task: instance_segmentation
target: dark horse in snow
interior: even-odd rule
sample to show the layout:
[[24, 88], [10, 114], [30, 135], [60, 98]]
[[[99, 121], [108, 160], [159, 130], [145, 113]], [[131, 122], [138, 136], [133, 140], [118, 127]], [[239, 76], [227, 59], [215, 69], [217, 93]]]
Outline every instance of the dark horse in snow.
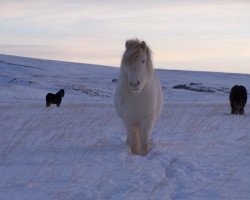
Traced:
[[56, 104], [58, 108], [60, 105], [62, 100], [62, 96], [63, 98], [65, 93], [64, 90], [65, 89], [61, 89], [60, 91], [55, 94], [49, 93], [46, 95], [46, 107], [50, 107], [51, 104]]
[[241, 86], [236, 85], [232, 87], [230, 94], [229, 101], [230, 99], [231, 110], [231, 114], [236, 114], [243, 115], [244, 113], [244, 108], [247, 102], [247, 91], [245, 87], [240, 85]]

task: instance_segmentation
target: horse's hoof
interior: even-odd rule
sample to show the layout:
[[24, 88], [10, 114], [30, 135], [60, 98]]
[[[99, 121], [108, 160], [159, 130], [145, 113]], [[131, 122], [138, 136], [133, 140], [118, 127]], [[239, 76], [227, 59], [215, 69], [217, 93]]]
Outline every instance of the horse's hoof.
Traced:
[[149, 151], [142, 151], [141, 153], [140, 151], [140, 156], [144, 156], [148, 155]]
[[139, 148], [132, 148], [134, 147], [130, 148], [132, 154], [136, 155], [140, 155], [140, 153], [138, 149]]

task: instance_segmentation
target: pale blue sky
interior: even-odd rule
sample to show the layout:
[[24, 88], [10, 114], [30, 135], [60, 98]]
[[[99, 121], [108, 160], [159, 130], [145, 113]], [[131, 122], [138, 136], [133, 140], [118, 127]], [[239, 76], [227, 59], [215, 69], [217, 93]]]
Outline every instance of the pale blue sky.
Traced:
[[32, 57], [63, 60], [104, 65], [119, 66], [126, 39], [137, 37], [146, 41], [153, 51], [155, 68], [235, 72], [242, 73], [250, 73], [250, 1], [199, 0], [143, 0], [136, 1], [128, 0], [105, 1], [63, 0], [45, 0], [41, 1], [29, 0], [0, 0], [0, 53]]

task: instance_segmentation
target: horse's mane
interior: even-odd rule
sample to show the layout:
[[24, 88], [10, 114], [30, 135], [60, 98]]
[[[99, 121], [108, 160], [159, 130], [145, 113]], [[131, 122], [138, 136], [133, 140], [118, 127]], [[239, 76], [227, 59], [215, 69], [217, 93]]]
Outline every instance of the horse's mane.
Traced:
[[123, 64], [128, 65], [133, 64], [136, 59], [137, 59], [140, 54], [141, 51], [143, 51], [146, 53], [147, 57], [147, 65], [148, 69], [150, 72], [153, 71], [152, 55], [152, 51], [151, 50], [146, 44], [144, 41], [141, 41], [137, 39], [131, 39], [126, 41], [126, 49], [123, 55], [121, 63], [121, 66], [125, 65]]
[[64, 90], [62, 88], [60, 91], [55, 94], [58, 95], [62, 97], [64, 96]]

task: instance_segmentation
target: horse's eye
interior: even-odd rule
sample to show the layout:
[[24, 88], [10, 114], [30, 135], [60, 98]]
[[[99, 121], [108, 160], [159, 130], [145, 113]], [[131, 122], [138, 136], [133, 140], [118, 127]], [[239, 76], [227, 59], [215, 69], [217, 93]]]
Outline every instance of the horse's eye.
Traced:
[[142, 60], [141, 63], [145, 63], [145, 60]]

